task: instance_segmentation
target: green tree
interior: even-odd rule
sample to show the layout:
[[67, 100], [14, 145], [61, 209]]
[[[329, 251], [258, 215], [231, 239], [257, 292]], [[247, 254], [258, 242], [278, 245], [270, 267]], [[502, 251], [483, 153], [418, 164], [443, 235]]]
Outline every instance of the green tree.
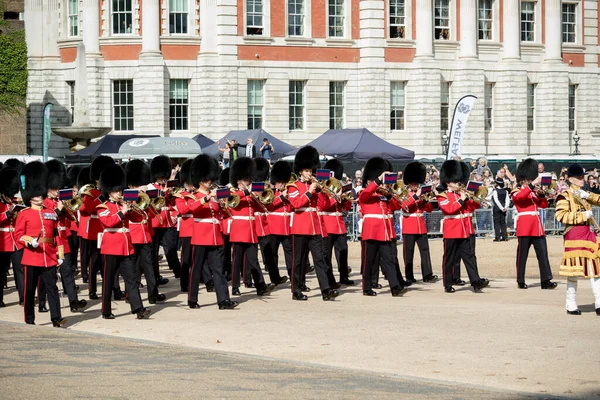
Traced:
[[[15, 32], [0, 33], [0, 111], [11, 113], [20, 113], [26, 104], [27, 76], [27, 49], [24, 30], [14, 31]], [[0, 30], [6, 22], [0, 21]]]

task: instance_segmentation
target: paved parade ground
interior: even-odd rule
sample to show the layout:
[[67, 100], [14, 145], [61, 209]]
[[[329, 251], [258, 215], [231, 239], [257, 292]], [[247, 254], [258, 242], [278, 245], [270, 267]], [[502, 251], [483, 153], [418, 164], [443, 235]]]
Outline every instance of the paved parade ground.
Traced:
[[[393, 298], [386, 285], [375, 298], [362, 296], [360, 286], [345, 288], [335, 302], [323, 302], [317, 290], [310, 291], [308, 302], [294, 302], [287, 283], [266, 298], [257, 298], [252, 290], [242, 288], [241, 304], [235, 311], [218, 310], [214, 293], [199, 292], [200, 310], [188, 309], [186, 295], [178, 291], [179, 284], [163, 266], [164, 275], [172, 280], [160, 290], [167, 295], [166, 303], [149, 306], [153, 312], [149, 320], [136, 320], [124, 302], [113, 302], [115, 320], [100, 319], [100, 301], [92, 301], [84, 313], [73, 314], [63, 307], [63, 316], [69, 319], [65, 330], [51, 328], [49, 314], [36, 314], [36, 327], [23, 324], [23, 311], [17, 302], [11, 275], [5, 298], [8, 307], [0, 310], [1, 359], [0, 380], [5, 398], [124, 398], [373, 398], [391, 394], [392, 398], [484, 398], [505, 399], [535, 397], [600, 398], [600, 317], [596, 317], [589, 282], [580, 279], [578, 295], [582, 316], [567, 316], [564, 306], [565, 282], [557, 273], [562, 247], [561, 238], [548, 238], [550, 257], [559, 286], [555, 291], [540, 290], [534, 253], [530, 255], [528, 290], [519, 290], [514, 279], [516, 242], [494, 243], [488, 239], [478, 240], [477, 254], [481, 275], [491, 280], [491, 286], [478, 295], [465, 286], [453, 294], [445, 294], [441, 282], [413, 285], [403, 298]], [[434, 272], [441, 276], [441, 241], [431, 241]], [[358, 243], [351, 244], [352, 278], [358, 281]], [[308, 286], [317, 288], [315, 275], [309, 275]]]

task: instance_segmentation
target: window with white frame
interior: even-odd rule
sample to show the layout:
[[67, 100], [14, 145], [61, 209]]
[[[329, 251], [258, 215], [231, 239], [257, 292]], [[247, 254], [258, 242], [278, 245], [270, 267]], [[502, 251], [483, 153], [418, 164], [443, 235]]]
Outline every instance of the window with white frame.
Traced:
[[73, 124], [74, 120], [75, 99], [75, 81], [69, 81], [65, 82], [67, 83], [69, 90], [69, 109], [71, 116], [71, 121]]
[[79, 0], [68, 0], [68, 31], [70, 37], [79, 36], [78, 22], [79, 24]]
[[262, 0], [246, 0], [246, 35], [263, 35], [264, 29], [264, 20], [263, 15], [264, 9], [264, 5]]
[[169, 34], [188, 34], [188, 0], [169, 0]]
[[495, 83], [486, 82], [484, 90], [484, 127], [485, 131], [491, 131], [493, 128], [493, 114], [494, 92]]
[[112, 30], [113, 34], [131, 34], [133, 31], [133, 0], [112, 0], [112, 6], [111, 10], [112, 16]]
[[248, 88], [247, 95], [247, 100], [248, 106], [247, 111], [248, 129], [259, 129], [263, 128], [264, 89], [264, 80], [248, 80], [247, 84]]
[[328, 0], [328, 25], [329, 37], [344, 37], [345, 25], [345, 15], [344, 4], [345, 0]]
[[344, 112], [344, 90], [346, 82], [342, 81], [331, 81], [329, 84], [329, 95], [330, 123], [329, 125], [330, 129], [345, 129]]
[[170, 79], [169, 104], [170, 130], [175, 131], [188, 130], [189, 116], [189, 102], [188, 87], [189, 83], [188, 80], [182, 79]]
[[478, 0], [478, 38], [481, 40], [493, 40], [493, 0]]
[[134, 113], [133, 90], [133, 80], [113, 80], [113, 109], [114, 131], [130, 131], [134, 130]]
[[521, 1], [521, 41], [526, 42], [535, 42], [535, 24], [536, 2], [526, 1]]
[[577, 84], [569, 84], [569, 91], [568, 95], [569, 107], [569, 132], [573, 132], [577, 129], [576, 122], [576, 104]]
[[562, 3], [562, 38], [563, 43], [576, 43], [576, 17], [577, 5], [573, 3]]
[[390, 130], [405, 130], [405, 92], [406, 82], [402, 81], [398, 81], [396, 82], [391, 82], [390, 91]]
[[389, 38], [406, 38], [406, 21], [405, 14], [406, 10], [405, 5], [405, 0], [389, 0]]
[[434, 13], [435, 18], [434, 21], [434, 39], [439, 40], [450, 40], [450, 0], [435, 0]]
[[290, 131], [295, 130], [304, 130], [304, 95], [305, 81], [289, 81], [289, 127]]
[[441, 114], [440, 125], [442, 131], [449, 131], [449, 116], [450, 96], [450, 92], [451, 82], [443, 81], [441, 83], [440, 107]]
[[527, 131], [535, 131], [535, 96], [536, 84], [528, 84], [527, 89]]
[[304, 0], [288, 0], [288, 36], [304, 36], [304, 23], [305, 15]]

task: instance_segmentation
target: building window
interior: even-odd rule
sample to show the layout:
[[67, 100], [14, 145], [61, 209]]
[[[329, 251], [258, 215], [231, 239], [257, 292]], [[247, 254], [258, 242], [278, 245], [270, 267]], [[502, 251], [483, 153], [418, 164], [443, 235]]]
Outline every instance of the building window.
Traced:
[[573, 84], [569, 84], [569, 92], [568, 96], [569, 100], [569, 131], [573, 132], [577, 129], [576, 124], [576, 101], [577, 85]]
[[188, 34], [188, 0], [169, 0], [169, 32], [172, 34]]
[[288, 36], [304, 36], [304, 12], [305, 14], [304, 5], [304, 0], [288, 0]]
[[521, 41], [526, 42], [535, 42], [535, 12], [536, 2], [531, 2], [521, 1]]
[[484, 127], [486, 131], [491, 131], [493, 128], [493, 112], [494, 90], [494, 83], [485, 83], [484, 96]]
[[390, 38], [405, 38], [406, 25], [405, 14], [405, 0], [390, 0], [390, 5], [389, 14], [390, 16], [389, 25], [390, 33], [389, 31]]
[[441, 94], [440, 98], [441, 110], [441, 117], [440, 121], [441, 125], [441, 131], [449, 131], [449, 114], [450, 96], [450, 92], [451, 82], [441, 81]]
[[434, 10], [435, 18], [435, 34], [434, 39], [443, 40], [450, 40], [450, 7], [449, 0], [435, 0], [435, 6]]
[[247, 96], [248, 110], [247, 114], [248, 122], [248, 129], [261, 129], [263, 126], [263, 106], [264, 97], [263, 93], [264, 85], [264, 80], [248, 80], [248, 91]]
[[480, 40], [492, 40], [493, 24], [493, 0], [478, 0], [478, 36]]
[[290, 131], [295, 130], [304, 130], [304, 93], [305, 81], [289, 81], [289, 127]]
[[344, 15], [344, 0], [328, 0], [328, 17], [329, 37], [344, 37], [344, 24], [345, 20]]
[[391, 82], [390, 95], [390, 104], [391, 108], [390, 115], [390, 130], [405, 130], [405, 92], [406, 82]]
[[71, 122], [73, 123], [74, 122], [74, 118], [75, 98], [75, 81], [67, 81], [67, 84], [69, 88], [69, 108], [71, 116]]
[[170, 121], [170, 130], [173, 131], [188, 130], [188, 122], [189, 116], [188, 112], [189, 108], [188, 81], [183, 79], [171, 79], [170, 82], [169, 103]]
[[562, 3], [562, 29], [563, 43], [576, 43], [576, 4], [570, 3]]
[[113, 25], [112, 30], [113, 34], [131, 34], [132, 32], [133, 15], [132, 0], [112, 0], [112, 23]]
[[78, 36], [79, 32], [78, 28], [79, 16], [79, 0], [68, 0], [68, 18], [69, 36], [73, 37], [74, 36]]
[[346, 82], [342, 81], [331, 81], [329, 84], [329, 99], [330, 121], [329, 125], [330, 129], [344, 129], [345, 125], [344, 116], [344, 89]]
[[536, 84], [528, 84], [527, 97], [527, 131], [535, 131], [535, 94]]
[[133, 80], [115, 80], [113, 83], [113, 104], [114, 126], [114, 131], [130, 131], [134, 130], [134, 113], [133, 90]]
[[263, 0], [246, 0], [246, 35], [263, 35], [264, 28], [263, 25]]

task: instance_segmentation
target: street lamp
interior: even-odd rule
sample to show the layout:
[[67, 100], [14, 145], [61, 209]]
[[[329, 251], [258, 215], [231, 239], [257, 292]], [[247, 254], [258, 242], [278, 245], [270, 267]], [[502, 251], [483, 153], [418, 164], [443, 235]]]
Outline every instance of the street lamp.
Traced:
[[444, 131], [442, 131], [442, 140], [443, 152], [445, 156], [448, 152], [449, 142], [449, 138], [448, 131], [446, 130]]
[[578, 145], [580, 138], [578, 134], [576, 129], [572, 137], [574, 144], [575, 148], [573, 154], [574, 155], [579, 155], [581, 154], [578, 148], [579, 144]]

